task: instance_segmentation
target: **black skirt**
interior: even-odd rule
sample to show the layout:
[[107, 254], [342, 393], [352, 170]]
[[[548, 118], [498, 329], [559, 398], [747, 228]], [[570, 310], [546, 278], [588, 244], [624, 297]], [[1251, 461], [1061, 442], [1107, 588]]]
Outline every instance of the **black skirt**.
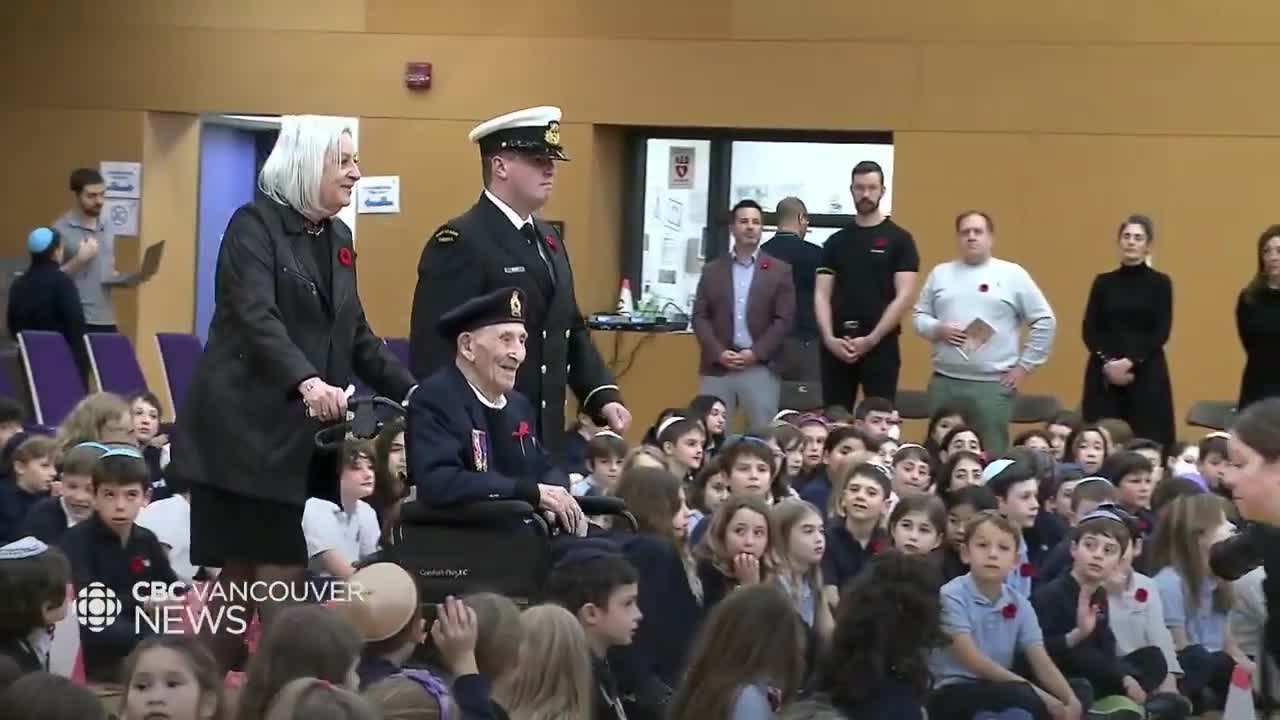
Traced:
[[307, 562], [307, 548], [302, 527], [303, 506], [235, 494], [207, 484], [195, 484], [191, 490], [191, 559], [194, 565], [221, 568], [230, 563], [242, 563], [293, 566], [305, 566]]

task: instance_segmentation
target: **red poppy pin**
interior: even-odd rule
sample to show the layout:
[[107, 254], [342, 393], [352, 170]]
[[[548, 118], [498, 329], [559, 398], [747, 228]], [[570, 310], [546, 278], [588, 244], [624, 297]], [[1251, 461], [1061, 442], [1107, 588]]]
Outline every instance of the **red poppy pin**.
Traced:
[[762, 259], [760, 263], [760, 268], [763, 270], [768, 270], [771, 264], [767, 259]]
[[519, 442], [522, 455], [526, 454], [525, 445], [525, 441], [531, 434], [529, 423], [525, 420], [521, 420], [518, 425], [516, 430], [512, 433], [512, 437], [517, 438]]
[[1036, 573], [1034, 565], [1028, 562], [1029, 563], [1023, 563], [1020, 568], [1020, 573], [1022, 577], [1034, 577]]
[[1151, 525], [1149, 521], [1143, 517], [1138, 520], [1138, 525], [1141, 531], [1146, 532], [1151, 529]]
[[1148, 598], [1148, 591], [1144, 588], [1140, 588], [1135, 591], [1134, 598], [1138, 603], [1145, 603]]
[[350, 267], [352, 266], [354, 258], [351, 249], [347, 247], [341, 247], [338, 252], [338, 260], [343, 266]]
[[544, 235], [544, 239], [549, 248], [553, 251], [558, 250], [558, 245], [556, 240], [553, 234], [549, 233]]
[[887, 247], [888, 242], [886, 238], [877, 238], [874, 242], [874, 247], [883, 249], [883, 248]]
[[133, 574], [142, 574], [147, 568], [149, 564], [146, 558], [140, 555], [130, 558], [129, 563], [129, 571]]
[[979, 288], [978, 288], [980, 292], [985, 293], [989, 291], [989, 287], [988, 284], [984, 283], [979, 285]]
[[880, 538], [875, 538], [869, 543], [868, 548], [870, 552], [874, 554], [879, 553], [884, 550], [884, 541]]
[[1002, 608], [1001, 611], [1002, 616], [1007, 619], [1015, 619], [1017, 612], [1017, 606], [1013, 603], [1009, 603]]

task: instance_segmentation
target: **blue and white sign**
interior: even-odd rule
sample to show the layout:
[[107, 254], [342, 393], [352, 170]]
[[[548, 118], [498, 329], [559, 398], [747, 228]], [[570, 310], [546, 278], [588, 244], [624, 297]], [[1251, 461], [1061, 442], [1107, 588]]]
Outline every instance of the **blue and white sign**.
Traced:
[[400, 176], [366, 176], [360, 179], [356, 188], [357, 196], [357, 211], [362, 214], [400, 213]]
[[109, 198], [120, 198], [139, 199], [141, 194], [141, 163], [134, 162], [102, 161], [100, 165], [100, 172], [104, 179], [106, 191], [105, 196]]

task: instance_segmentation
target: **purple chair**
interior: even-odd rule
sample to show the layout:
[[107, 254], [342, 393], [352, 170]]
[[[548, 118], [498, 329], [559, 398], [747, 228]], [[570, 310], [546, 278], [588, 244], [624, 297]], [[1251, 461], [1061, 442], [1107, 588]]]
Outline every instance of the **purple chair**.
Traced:
[[19, 333], [19, 348], [37, 425], [58, 426], [80, 400], [86, 396], [86, 388], [70, 346], [60, 333], [44, 331], [24, 331]]
[[87, 333], [84, 338], [89, 357], [91, 370], [96, 385], [101, 391], [114, 393], [123, 397], [134, 392], [147, 389], [147, 383], [131, 343], [127, 337], [118, 333]]
[[163, 370], [165, 375], [170, 402], [176, 420], [179, 414], [203, 349], [200, 339], [193, 334], [179, 333], [156, 333], [156, 340]]
[[388, 337], [383, 340], [387, 346], [399, 359], [406, 368], [410, 368], [410, 343], [408, 338], [396, 337]]

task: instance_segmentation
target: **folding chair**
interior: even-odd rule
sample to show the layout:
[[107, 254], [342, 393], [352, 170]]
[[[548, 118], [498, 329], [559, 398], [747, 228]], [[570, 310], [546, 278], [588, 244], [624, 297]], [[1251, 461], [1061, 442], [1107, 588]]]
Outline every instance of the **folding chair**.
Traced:
[[125, 396], [138, 391], [147, 389], [147, 383], [131, 343], [127, 337], [118, 333], [87, 333], [84, 338], [89, 357], [94, 382], [99, 390]]
[[19, 348], [36, 423], [43, 426], [58, 426], [80, 400], [86, 396], [86, 388], [70, 346], [61, 333], [44, 331], [24, 331], [19, 333]]
[[200, 339], [193, 334], [181, 333], [156, 333], [156, 340], [169, 396], [175, 419], [179, 414], [203, 349]]
[[1019, 394], [1015, 399], [1011, 422], [1021, 424], [1032, 424], [1046, 422], [1061, 410], [1061, 405], [1055, 397], [1046, 395], [1025, 395]]
[[895, 401], [900, 417], [905, 420], [909, 419], [914, 420], [927, 419], [931, 416], [929, 400], [926, 392], [918, 390], [898, 390]]
[[1221, 431], [1231, 426], [1237, 413], [1235, 403], [1227, 401], [1200, 401], [1193, 404], [1188, 413], [1186, 421], [1191, 425]]

